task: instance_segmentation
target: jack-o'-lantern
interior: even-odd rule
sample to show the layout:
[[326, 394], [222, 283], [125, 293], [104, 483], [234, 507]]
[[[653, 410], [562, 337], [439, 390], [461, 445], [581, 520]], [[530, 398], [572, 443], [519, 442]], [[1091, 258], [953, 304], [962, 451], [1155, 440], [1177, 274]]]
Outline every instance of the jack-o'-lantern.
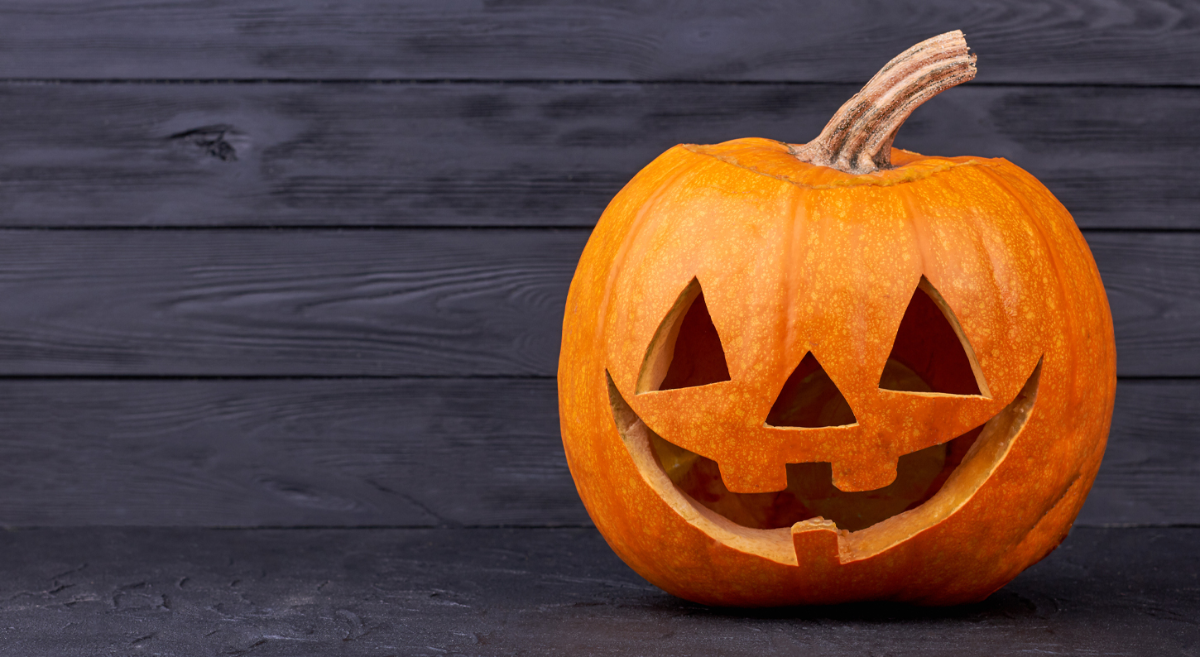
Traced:
[[650, 163], [612, 200], [591, 236], [569, 289], [558, 378], [562, 436], [577, 490], [597, 527], [617, 554], [643, 577], [667, 591], [701, 603], [748, 606], [890, 600], [945, 604], [981, 600], [1054, 549], [1066, 535], [1095, 477], [1107, 437], [1115, 392], [1115, 350], [1111, 316], [1102, 284], [1088, 247], [1066, 209], [1032, 176], [1003, 159], [926, 156], [891, 148], [896, 130], [921, 101], [974, 76], [975, 61], [959, 31], [923, 42], [893, 60], [841, 109], [817, 139], [803, 146], [759, 139], [674, 147]]

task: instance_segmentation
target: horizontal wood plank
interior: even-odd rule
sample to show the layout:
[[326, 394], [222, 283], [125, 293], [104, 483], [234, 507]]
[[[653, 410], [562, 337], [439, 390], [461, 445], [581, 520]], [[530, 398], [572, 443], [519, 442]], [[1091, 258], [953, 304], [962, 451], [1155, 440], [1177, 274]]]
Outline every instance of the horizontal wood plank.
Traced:
[[866, 81], [885, 61], [918, 41], [951, 29], [964, 29], [980, 58], [981, 81], [1159, 84], [1199, 83], [1200, 6], [1184, 1], [1149, 3], [1132, 0], [1059, 0], [998, 5], [984, 0], [891, 1], [857, 0], [799, 6], [780, 0], [743, 5], [724, 2], [663, 3], [645, 0], [580, 3], [447, 1], [434, 3], [399, 3], [382, 0], [275, 2], [268, 0], [138, 0], [14, 0], [5, 3], [0, 39], [0, 78], [260, 79], [265, 78], [354, 79], [557, 79]]
[[[168, 231], [0, 230], [0, 375], [263, 376], [555, 375], [565, 293], [588, 234], [587, 230], [174, 230]], [[1200, 233], [1098, 233], [1087, 235], [1109, 291], [1117, 336], [1119, 372], [1126, 376], [1200, 376]]]
[[554, 375], [566, 290], [588, 231], [453, 230], [407, 231], [70, 231], [0, 231], [0, 375], [128, 374], [141, 375]]
[[[278, 526], [541, 526], [589, 524], [567, 469], [560, 440], [554, 380], [507, 379], [349, 380], [59, 381], [0, 381], [0, 524], [11, 526], [137, 525]], [[1200, 524], [1200, 381], [1120, 382], [1112, 432], [1102, 469], [1078, 524]]]
[[[581, 84], [349, 84], [53, 85], [0, 83], [0, 226], [592, 226], [614, 194], [644, 165], [676, 142], [712, 143], [750, 135], [799, 142], [812, 138], [857, 86], [833, 85]], [[965, 85], [930, 101], [901, 130], [898, 145], [925, 153], [1006, 157], [1039, 177], [1071, 209], [1081, 227], [1200, 228], [1200, 160], [1194, 156], [1200, 133], [1192, 114], [1200, 103], [1200, 89], [993, 87]]]
[[1119, 374], [1127, 376], [1200, 376], [1200, 292], [1200, 233], [1113, 233], [1085, 234], [1103, 279], [1112, 313], [1116, 335]]
[[558, 431], [556, 399], [553, 380], [489, 380], [45, 381], [2, 381], [0, 390], [0, 524], [12, 526], [71, 525], [346, 526], [409, 526], [586, 524], [588, 520], [571, 483]]
[[1123, 524], [1148, 525], [1200, 524], [1200, 380], [1150, 381], [1121, 380], [1118, 384], [1116, 404], [1107, 448], [1099, 475], [1078, 521], [1080, 525]]

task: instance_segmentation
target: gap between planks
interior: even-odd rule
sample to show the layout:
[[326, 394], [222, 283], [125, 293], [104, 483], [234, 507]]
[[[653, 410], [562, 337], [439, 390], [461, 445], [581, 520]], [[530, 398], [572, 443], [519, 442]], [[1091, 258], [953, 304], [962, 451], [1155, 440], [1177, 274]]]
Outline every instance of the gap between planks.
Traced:
[[[432, 374], [382, 375], [359, 374], [347, 375], [142, 375], [106, 374], [102, 375], [82, 374], [41, 375], [37, 374], [0, 374], [0, 381], [211, 381], [297, 381], [380, 380], [400, 381], [407, 380], [438, 380], [442, 381], [473, 380], [532, 380], [553, 381], [558, 378], [554, 375], [526, 374], [450, 374], [446, 375]], [[1117, 381], [1140, 382], [1200, 381], [1200, 376], [1180, 375], [1118, 375]]]
[[[595, 224], [534, 225], [440, 224], [402, 225], [390, 224], [366, 224], [328, 225], [306, 224], [255, 225], [235, 224], [175, 225], [68, 225], [31, 226], [25, 225], [6, 226], [0, 223], [0, 232], [206, 232], [228, 231], [269, 233], [274, 232], [331, 232], [336, 233], [386, 231], [393, 232], [479, 232], [483, 231], [502, 232], [589, 232], [595, 229]], [[1161, 234], [1200, 234], [1200, 228], [1174, 227], [1159, 227], [1104, 226], [1098, 227], [1078, 227], [1085, 235], [1094, 233], [1099, 234], [1146, 233]]]
[[[428, 86], [451, 85], [575, 85], [714, 86], [830, 86], [861, 87], [866, 81], [774, 80], [710, 80], [668, 79], [650, 80], [622, 79], [516, 78], [510, 79], [462, 78], [436, 79], [404, 78], [309, 79], [301, 78], [89, 78], [11, 78], [0, 78], [0, 85], [311, 85], [371, 86], [380, 85], [413, 85]], [[1148, 89], [1188, 90], [1200, 88], [1200, 84], [1174, 83], [1030, 82], [1002, 82], [972, 81], [971, 85], [976, 87], [1007, 88]]]

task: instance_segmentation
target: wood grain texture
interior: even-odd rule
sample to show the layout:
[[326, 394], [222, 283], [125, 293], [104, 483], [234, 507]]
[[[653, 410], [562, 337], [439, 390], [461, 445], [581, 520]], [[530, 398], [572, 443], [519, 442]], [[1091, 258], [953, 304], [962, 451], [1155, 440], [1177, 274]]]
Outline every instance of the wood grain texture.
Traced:
[[[557, 84], [145, 84], [59, 85], [9, 83], [0, 87], [0, 226], [592, 226], [611, 198], [640, 168], [675, 143], [712, 143], [750, 135], [799, 142], [813, 138], [856, 85]], [[898, 145], [924, 153], [1005, 157], [1037, 175], [1070, 208], [1081, 227], [1200, 228], [1200, 158], [1195, 157], [1200, 131], [1192, 117], [1200, 101], [1200, 89], [992, 87], [966, 85], [929, 102], [900, 130]]]
[[554, 382], [546, 380], [471, 380], [59, 381], [0, 381], [0, 525], [405, 526], [478, 526], [587, 524], [588, 518], [574, 490], [559, 437]]
[[1117, 340], [1118, 374], [1128, 376], [1200, 376], [1200, 289], [1200, 233], [1107, 233], [1086, 235], [1104, 282], [1113, 317]]
[[[589, 232], [585, 230], [437, 230], [172, 230], [168, 231], [0, 230], [0, 375], [273, 376], [356, 375], [518, 375], [555, 376], [566, 291]], [[1119, 373], [1126, 376], [1200, 376], [1200, 233], [1098, 233], [1087, 235], [1109, 291], [1117, 335]]]
[[257, 375], [554, 375], [567, 286], [587, 237], [587, 231], [453, 230], [411, 231], [21, 231], [0, 233], [0, 374]]
[[[505, 379], [351, 380], [0, 381], [0, 525], [12, 527], [104, 525], [247, 526], [542, 526], [590, 524], [567, 469], [560, 438], [554, 380]], [[1200, 512], [1200, 381], [1120, 382], [1113, 427], [1102, 470], [1077, 524], [1084, 526], [1123, 524], [1199, 524]]]
[[925, 656], [1062, 654], [1081, 655], [1188, 655], [1200, 640], [1195, 618], [1200, 611], [1200, 529], [1076, 529], [1060, 548], [983, 603], [940, 609], [881, 604], [766, 610], [722, 610], [690, 604], [653, 588], [620, 562], [593, 529], [507, 530], [282, 530], [270, 531], [77, 528], [6, 532], [0, 536], [0, 612], [5, 617], [5, 648], [26, 657], [95, 654], [323, 656], [328, 655], [722, 655], [731, 657], [905, 655]]
[[381, 0], [278, 2], [267, 0], [173, 0], [165, 2], [105, 0], [22, 0], [5, 2], [0, 34], [0, 77], [97, 78], [540, 79], [864, 81], [891, 57], [924, 38], [962, 28], [981, 57], [981, 81], [1160, 84], [1200, 83], [1200, 8], [1185, 0], [1146, 3], [1135, 0], [1101, 0], [995, 3], [979, 0], [880, 2], [866, 0], [798, 5], [780, 0], [743, 5], [710, 0], [694, 3], [615, 0], [589, 3], [449, 0], [436, 3], [397, 3]]
[[1097, 480], [1078, 521], [1080, 525], [1128, 524], [1147, 525], [1181, 524], [1200, 525], [1200, 380], [1138, 381], [1123, 380], [1118, 383], [1117, 398], [1109, 441]]

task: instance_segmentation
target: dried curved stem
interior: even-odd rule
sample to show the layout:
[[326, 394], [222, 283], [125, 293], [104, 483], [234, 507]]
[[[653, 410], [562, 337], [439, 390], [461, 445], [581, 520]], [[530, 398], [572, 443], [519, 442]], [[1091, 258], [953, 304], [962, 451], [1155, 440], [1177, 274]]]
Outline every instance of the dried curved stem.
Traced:
[[912, 47], [889, 62], [856, 94], [839, 109], [817, 138], [807, 144], [792, 146], [792, 153], [800, 160], [854, 174], [863, 174], [890, 168], [891, 147], [897, 130], [918, 106], [944, 90], [973, 79], [976, 73], [976, 55], [970, 53], [963, 33], [957, 30], [931, 38]]

